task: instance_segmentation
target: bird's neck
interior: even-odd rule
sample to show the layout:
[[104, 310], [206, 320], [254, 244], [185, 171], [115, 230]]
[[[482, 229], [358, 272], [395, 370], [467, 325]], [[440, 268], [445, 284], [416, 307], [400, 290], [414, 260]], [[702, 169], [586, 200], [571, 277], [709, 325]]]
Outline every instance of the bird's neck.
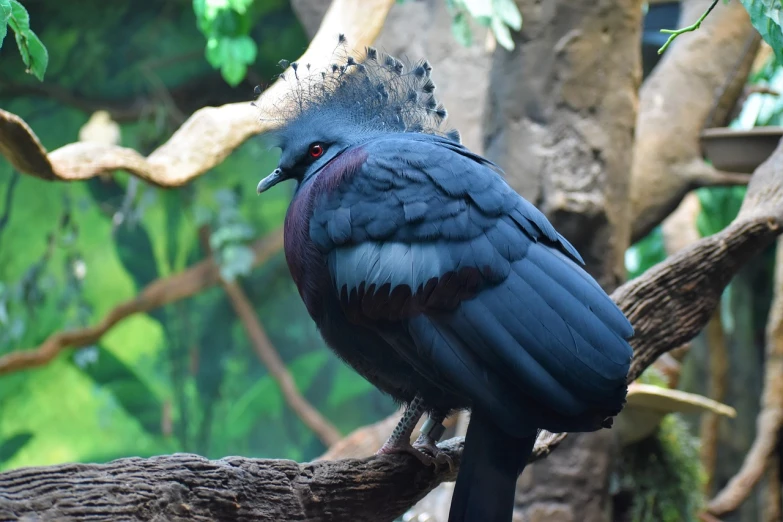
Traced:
[[328, 275], [324, 258], [311, 239], [309, 231], [310, 222], [313, 212], [314, 200], [317, 192], [314, 188], [315, 183], [311, 182], [303, 185], [296, 192], [286, 214], [284, 225], [284, 248], [287, 263], [293, 279], [304, 302], [311, 316], [317, 320], [322, 311], [321, 296], [323, 291], [322, 286], [328, 283]]

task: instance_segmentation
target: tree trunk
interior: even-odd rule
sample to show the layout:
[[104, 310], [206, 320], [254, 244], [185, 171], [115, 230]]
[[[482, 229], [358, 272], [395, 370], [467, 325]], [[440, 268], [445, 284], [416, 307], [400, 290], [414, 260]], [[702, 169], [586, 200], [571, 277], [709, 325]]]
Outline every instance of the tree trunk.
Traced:
[[[566, 0], [517, 0], [524, 21], [521, 32], [514, 35], [515, 49], [509, 52], [499, 46], [494, 55], [485, 130], [485, 153], [505, 169], [510, 185], [545, 212], [555, 227], [575, 245], [586, 261], [587, 269], [609, 293], [625, 279], [624, 256], [630, 237], [629, 177], [641, 66], [640, 37], [642, 6], [639, 0], [588, 0], [577, 2]], [[613, 437], [609, 430], [596, 433], [573, 435], [549, 458], [528, 467], [518, 482], [517, 515], [521, 521], [601, 521], [610, 519], [609, 475], [612, 469]]]

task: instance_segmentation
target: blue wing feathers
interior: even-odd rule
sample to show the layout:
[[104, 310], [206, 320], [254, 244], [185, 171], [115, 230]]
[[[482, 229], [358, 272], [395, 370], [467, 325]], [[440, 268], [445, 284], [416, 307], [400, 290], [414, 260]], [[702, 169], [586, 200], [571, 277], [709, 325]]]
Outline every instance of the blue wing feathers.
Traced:
[[[332, 192], [319, 195], [310, 225], [311, 240], [327, 257], [327, 264], [342, 305], [359, 321], [404, 320], [415, 347], [399, 345], [398, 349], [419, 372], [463, 392], [492, 415], [503, 428], [530, 426], [531, 417], [549, 427], [576, 430], [596, 428], [596, 415], [615, 412], [625, 397], [625, 379], [633, 353], [627, 341], [634, 333], [630, 323], [597, 283], [578, 265], [584, 262], [576, 250], [532, 204], [513, 191], [491, 164], [458, 145], [441, 143], [438, 138], [396, 136], [363, 145], [368, 154], [366, 162]], [[547, 424], [546, 409], [535, 409], [520, 396], [525, 396], [564, 416]], [[399, 169], [401, 158], [407, 167]]]

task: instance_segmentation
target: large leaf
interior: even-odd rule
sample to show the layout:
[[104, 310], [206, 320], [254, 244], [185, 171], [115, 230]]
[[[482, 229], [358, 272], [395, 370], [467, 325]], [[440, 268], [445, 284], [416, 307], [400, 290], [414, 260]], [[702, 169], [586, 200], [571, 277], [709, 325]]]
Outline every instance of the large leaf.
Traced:
[[155, 434], [160, 433], [162, 406], [161, 402], [144, 382], [137, 375], [112, 353], [102, 347], [92, 347], [75, 353], [72, 358], [77, 367], [92, 378], [94, 382], [110, 392], [125, 411], [135, 418], [148, 433]]
[[[16, 0], [6, 0], [0, 7], [3, 13], [7, 12], [7, 6], [10, 5], [10, 16], [6, 17], [7, 23], [14, 32], [17, 44], [23, 60], [28, 72], [32, 74], [42, 82], [48, 63], [48, 52], [36, 34], [31, 30], [29, 16], [25, 8]], [[6, 29], [4, 27], [2, 36], [5, 36]], [[1, 25], [5, 26], [5, 22]]]
[[3, 441], [0, 441], [0, 464], [4, 463], [12, 458], [33, 438], [34, 434], [30, 432], [22, 432], [24, 433], [19, 433]]
[[780, 0], [741, 0], [741, 2], [750, 15], [751, 22], [761, 35], [766, 42], [772, 47], [779, 62], [783, 63], [783, 30], [781, 30], [781, 22], [783, 19], [783, 5]]
[[7, 33], [8, 22], [10, 18], [11, 14], [11, 7], [10, 0], [0, 0], [0, 48], [2, 48], [2, 44]]
[[[265, 376], [254, 383], [243, 395], [233, 402], [227, 414], [226, 424], [230, 429], [230, 436], [238, 438], [246, 437], [254, 425], [259, 419], [264, 417], [274, 420], [279, 419], [284, 407], [283, 399], [278, 384], [269, 376]], [[308, 390], [313, 380], [328, 358], [328, 353], [324, 350], [316, 350], [299, 357], [292, 361], [287, 365], [298, 390], [303, 394]]]

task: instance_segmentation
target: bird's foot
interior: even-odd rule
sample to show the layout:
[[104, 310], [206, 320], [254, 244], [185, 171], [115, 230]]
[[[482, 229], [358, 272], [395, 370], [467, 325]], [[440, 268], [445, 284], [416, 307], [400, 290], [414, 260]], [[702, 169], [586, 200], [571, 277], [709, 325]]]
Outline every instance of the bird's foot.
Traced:
[[448, 465], [450, 472], [454, 472], [455, 466], [453, 459], [446, 453], [437, 447], [436, 441], [429, 435], [422, 433], [413, 444], [412, 447], [422, 453], [427, 455], [432, 459], [431, 462], [438, 466], [445, 464]]
[[411, 454], [426, 466], [430, 466], [436, 463], [436, 458], [431, 456], [410, 444], [410, 442], [402, 440], [400, 441], [394, 441], [388, 440], [376, 453], [376, 455], [389, 454]]

